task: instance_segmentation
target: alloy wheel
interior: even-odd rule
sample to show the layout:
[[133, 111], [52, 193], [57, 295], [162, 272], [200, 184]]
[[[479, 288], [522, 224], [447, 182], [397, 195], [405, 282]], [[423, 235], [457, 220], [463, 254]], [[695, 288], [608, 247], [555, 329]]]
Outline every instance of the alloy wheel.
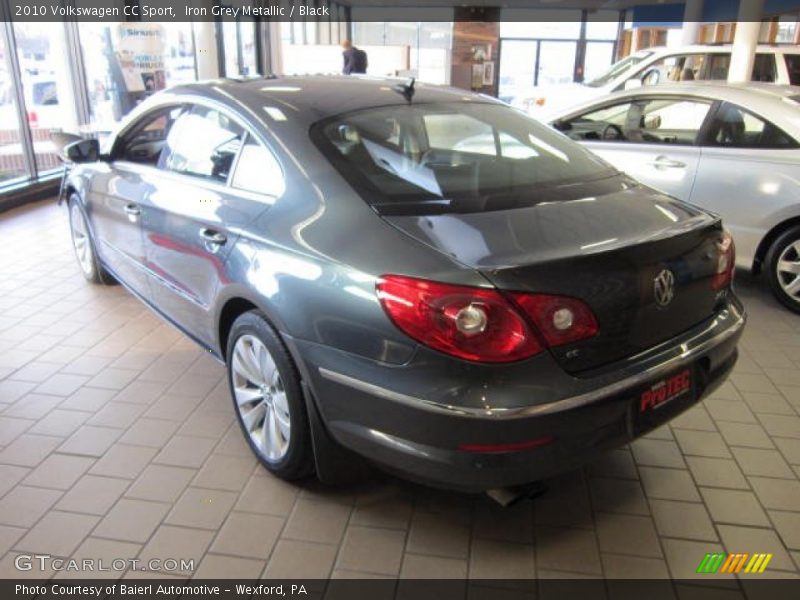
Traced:
[[288, 450], [291, 433], [291, 421], [288, 401], [283, 382], [274, 359], [263, 342], [253, 335], [243, 335], [235, 341], [231, 363], [233, 388], [237, 409], [247, 432], [254, 445], [269, 462], [277, 462], [285, 456]]
[[787, 245], [781, 253], [776, 264], [777, 279], [784, 292], [793, 300], [800, 303], [800, 239]]
[[80, 266], [83, 271], [87, 276], [91, 276], [94, 266], [94, 259], [87, 227], [82, 213], [77, 204], [73, 203], [71, 207], [70, 221], [72, 240], [75, 253]]

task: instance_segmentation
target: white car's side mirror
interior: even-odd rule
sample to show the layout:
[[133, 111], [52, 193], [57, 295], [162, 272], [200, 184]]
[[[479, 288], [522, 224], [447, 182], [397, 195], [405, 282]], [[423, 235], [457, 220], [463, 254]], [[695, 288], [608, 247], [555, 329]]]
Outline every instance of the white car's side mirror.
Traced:
[[633, 78], [626, 81], [624, 85], [624, 90], [630, 90], [637, 89], [642, 87], [642, 81], [637, 78]]

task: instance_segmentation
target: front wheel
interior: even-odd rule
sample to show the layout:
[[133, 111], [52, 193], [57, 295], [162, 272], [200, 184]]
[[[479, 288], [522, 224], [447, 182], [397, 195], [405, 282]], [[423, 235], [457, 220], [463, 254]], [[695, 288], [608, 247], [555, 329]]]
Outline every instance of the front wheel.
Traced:
[[68, 200], [70, 230], [73, 249], [82, 273], [88, 281], [98, 284], [106, 282], [105, 274], [98, 260], [90, 230], [79, 197], [73, 193]]
[[289, 354], [279, 336], [260, 312], [254, 310], [243, 314], [235, 320], [229, 335], [226, 355], [229, 384], [237, 417], [245, 437], [254, 453], [269, 471], [284, 479], [296, 480], [313, 472], [313, 458], [309, 424], [298, 373]]
[[780, 235], [772, 244], [767, 254], [766, 264], [770, 286], [775, 297], [790, 310], [800, 313], [800, 225], [791, 228]]

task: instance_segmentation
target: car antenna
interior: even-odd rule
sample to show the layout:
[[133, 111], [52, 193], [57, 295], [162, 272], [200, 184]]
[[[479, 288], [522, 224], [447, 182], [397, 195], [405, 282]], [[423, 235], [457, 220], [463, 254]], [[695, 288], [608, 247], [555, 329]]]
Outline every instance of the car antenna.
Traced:
[[414, 84], [415, 86], [415, 78], [411, 77], [409, 81], [410, 82], [397, 84], [392, 87], [392, 90], [402, 95], [406, 100], [410, 104], [412, 100], [415, 92]]

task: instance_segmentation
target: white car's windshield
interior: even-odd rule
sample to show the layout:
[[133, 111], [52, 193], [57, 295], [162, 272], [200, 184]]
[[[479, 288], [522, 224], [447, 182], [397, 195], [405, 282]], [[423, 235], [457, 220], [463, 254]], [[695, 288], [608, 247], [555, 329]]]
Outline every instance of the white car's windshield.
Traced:
[[640, 52], [629, 56], [613, 64], [609, 69], [599, 76], [585, 83], [588, 87], [601, 87], [613, 80], [621, 74], [640, 62], [654, 53], [652, 52]]

